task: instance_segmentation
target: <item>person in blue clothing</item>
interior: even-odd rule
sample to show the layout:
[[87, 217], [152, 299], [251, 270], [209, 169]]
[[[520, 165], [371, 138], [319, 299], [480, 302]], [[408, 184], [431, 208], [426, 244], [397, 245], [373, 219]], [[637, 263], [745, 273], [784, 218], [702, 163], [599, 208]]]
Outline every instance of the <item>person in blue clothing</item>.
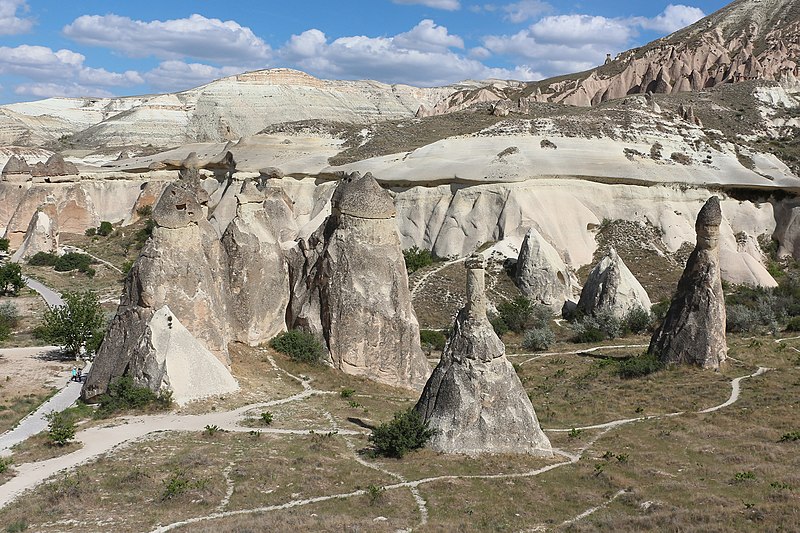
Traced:
[[77, 381], [78, 376], [78, 372], [77, 368], [73, 366], [71, 372], [71, 381]]

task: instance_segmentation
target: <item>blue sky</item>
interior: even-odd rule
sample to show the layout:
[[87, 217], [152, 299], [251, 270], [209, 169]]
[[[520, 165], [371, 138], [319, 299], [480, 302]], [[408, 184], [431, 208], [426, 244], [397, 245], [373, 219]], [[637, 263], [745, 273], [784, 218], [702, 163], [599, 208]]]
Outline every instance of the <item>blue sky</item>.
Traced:
[[288, 66], [328, 79], [374, 79], [385, 82], [429, 86], [469, 79], [504, 78], [531, 80], [587, 69], [602, 63], [606, 53], [615, 54], [668, 34], [726, 5], [726, 0], [688, 0], [681, 2], [599, 0], [579, 2], [552, 0], [252, 0], [231, 1], [141, 0], [111, 1], [0, 0], [0, 103], [31, 100], [51, 96], [97, 96], [142, 94], [188, 89], [220, 77], [247, 70]]

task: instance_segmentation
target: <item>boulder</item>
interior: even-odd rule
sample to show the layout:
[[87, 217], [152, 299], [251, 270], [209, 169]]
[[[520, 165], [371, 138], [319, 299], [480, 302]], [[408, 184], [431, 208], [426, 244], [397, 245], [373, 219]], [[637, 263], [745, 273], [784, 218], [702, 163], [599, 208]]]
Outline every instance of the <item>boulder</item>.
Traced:
[[432, 448], [442, 452], [474, 455], [490, 453], [517, 453], [550, 456], [552, 452], [549, 440], [541, 429], [534, 409], [512, 365], [505, 356], [505, 346], [496, 334], [486, 315], [485, 266], [483, 258], [477, 255], [467, 259], [467, 304], [458, 314], [440, 361], [427, 383], [415, 409], [435, 432], [429, 444]]
[[332, 198], [332, 213], [308, 239], [300, 239], [291, 252], [290, 263], [292, 298], [287, 316], [289, 327], [305, 329], [319, 335], [327, 345], [331, 364], [346, 373], [365, 377], [388, 385], [421, 390], [429, 374], [429, 368], [420, 346], [418, 323], [412, 305], [404, 259], [394, 218], [395, 210], [391, 195], [380, 187], [370, 173], [363, 177], [355, 173], [341, 180]]
[[556, 250], [542, 236], [536, 229], [531, 228], [525, 236], [520, 252], [516, 268], [515, 283], [526, 296], [535, 302], [549, 306], [556, 313], [560, 312], [565, 302], [574, 298], [577, 280]]
[[652, 305], [648, 294], [612, 247], [609, 252], [591, 271], [582, 291], [577, 306], [577, 311], [587, 315], [592, 315], [602, 312], [610, 313], [614, 316], [621, 319], [632, 309], [639, 308], [649, 312]]
[[[109, 383], [124, 375], [130, 376], [136, 385], [156, 391], [171, 391], [173, 400], [180, 405], [202, 398], [234, 392], [240, 387], [226, 367], [197, 340], [181, 323], [168, 307], [164, 306], [157, 310], [135, 307], [118, 314], [112, 323], [101, 350], [90, 371], [82, 391], [82, 397], [89, 402], [105, 392]], [[112, 358], [107, 354], [116, 354]]]
[[725, 302], [720, 273], [719, 248], [720, 225], [722, 221], [722, 214], [718, 197], [710, 198], [700, 212], [696, 221], [697, 244], [688, 261], [664, 322], [652, 337], [649, 352], [657, 355], [664, 363], [696, 365], [708, 369], [717, 369], [727, 356]]
[[21, 245], [13, 255], [12, 260], [18, 262], [28, 258], [39, 252], [52, 253], [57, 253], [59, 248], [59, 233], [56, 207], [52, 204], [46, 204], [38, 209], [35, 213], [30, 222]]

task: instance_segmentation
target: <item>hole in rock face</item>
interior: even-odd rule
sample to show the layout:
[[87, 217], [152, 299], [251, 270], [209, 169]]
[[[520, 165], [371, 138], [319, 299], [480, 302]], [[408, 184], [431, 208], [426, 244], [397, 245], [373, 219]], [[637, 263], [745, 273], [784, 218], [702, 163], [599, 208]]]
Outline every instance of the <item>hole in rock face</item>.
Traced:
[[558, 272], [557, 274], [557, 278], [561, 284], [565, 283], [565, 280], [564, 276], [561, 272]]
[[187, 209], [187, 205], [184, 203], [180, 204], [176, 204], [175, 208], [177, 209], [175, 210], [183, 211]]

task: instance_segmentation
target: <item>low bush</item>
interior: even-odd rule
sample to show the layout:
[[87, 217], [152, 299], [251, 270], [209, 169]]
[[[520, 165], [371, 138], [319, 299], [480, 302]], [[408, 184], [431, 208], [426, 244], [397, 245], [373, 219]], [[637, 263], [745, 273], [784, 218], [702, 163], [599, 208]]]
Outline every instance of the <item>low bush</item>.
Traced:
[[144, 205], [146, 206], [139, 207], [136, 211], [139, 216], [144, 217], [150, 217], [152, 214], [152, 205]]
[[72, 417], [65, 413], [54, 411], [44, 416], [48, 422], [48, 438], [54, 445], [63, 446], [67, 445], [74, 438], [76, 429]]
[[653, 317], [651, 313], [642, 308], [637, 306], [629, 310], [623, 318], [623, 329], [627, 332], [635, 334], [641, 333], [648, 330], [651, 326], [653, 322]]
[[94, 237], [97, 233], [97, 228], [93, 227], [89, 228], [88, 227], [85, 231], [85, 236], [90, 237]]
[[0, 238], [0, 252], [8, 252], [10, 243], [9, 239], [5, 238]]
[[319, 363], [323, 356], [324, 350], [322, 343], [312, 334], [301, 330], [292, 330], [279, 334], [270, 341], [270, 346], [277, 351], [285, 354], [295, 361], [311, 364]]
[[540, 329], [548, 326], [549, 322], [552, 317], [552, 313], [549, 307], [541, 304], [536, 304], [526, 297], [520, 296], [511, 301], [501, 303], [498, 307], [498, 316], [491, 320], [497, 334], [501, 335], [509, 330], [520, 333], [527, 329]]
[[395, 414], [392, 421], [381, 424], [375, 428], [370, 436], [369, 441], [373, 446], [377, 454], [388, 457], [401, 458], [408, 452], [424, 447], [434, 434], [434, 430], [430, 429], [428, 425], [414, 409], [410, 409]]
[[632, 379], [649, 375], [663, 369], [664, 365], [655, 354], [646, 353], [637, 357], [621, 360], [617, 362], [617, 367], [616, 371], [617, 375], [624, 379]]
[[12, 463], [12, 460], [8, 458], [0, 458], [0, 474], [3, 474], [7, 472]]
[[10, 302], [5, 302], [0, 305], [0, 341], [7, 339], [10, 335], [12, 329], [18, 325], [19, 319], [19, 314], [16, 307]]
[[66, 272], [78, 270], [87, 274], [91, 269], [91, 264], [93, 263], [93, 259], [89, 256], [85, 254], [74, 252], [69, 252], [59, 257], [53, 266], [56, 271], [61, 272]]
[[433, 330], [420, 330], [420, 339], [423, 349], [429, 352], [433, 350], [442, 351], [448, 338], [441, 331]]
[[619, 337], [623, 329], [623, 322], [610, 312], [603, 311], [590, 316], [586, 316], [575, 320], [571, 326], [575, 335], [574, 341], [580, 343], [588, 343], [601, 342], [607, 339], [613, 339]]
[[416, 246], [415, 246], [403, 251], [407, 271], [409, 274], [414, 272], [419, 269], [430, 265], [434, 262], [434, 258], [432, 254], [429, 250], [421, 249]]
[[39, 251], [28, 259], [28, 264], [32, 266], [48, 266], [53, 267], [59, 259], [58, 255], [48, 252], [43, 252]]
[[785, 330], [789, 332], [800, 332], [800, 317], [796, 316], [788, 320]]
[[107, 392], [99, 398], [99, 408], [95, 411], [98, 417], [106, 417], [120, 411], [131, 410], [141, 410], [146, 408], [167, 409], [172, 406], [172, 394], [168, 391], [164, 391], [159, 394], [155, 393], [148, 388], [136, 386], [131, 376], [123, 376], [114, 380], [109, 384]]
[[527, 350], [540, 351], [548, 349], [555, 341], [555, 335], [548, 325], [543, 327], [534, 328], [527, 331], [522, 342], [522, 347]]

